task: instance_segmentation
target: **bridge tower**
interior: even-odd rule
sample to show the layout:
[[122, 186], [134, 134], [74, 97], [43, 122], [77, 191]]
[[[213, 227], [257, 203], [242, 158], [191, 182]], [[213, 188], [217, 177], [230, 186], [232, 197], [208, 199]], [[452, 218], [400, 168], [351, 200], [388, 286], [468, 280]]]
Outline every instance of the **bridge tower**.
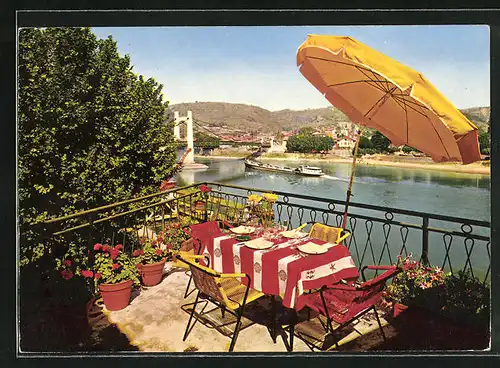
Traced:
[[187, 150], [192, 149], [186, 156], [183, 163], [182, 168], [185, 169], [203, 169], [208, 168], [208, 166], [194, 162], [194, 143], [193, 124], [192, 111], [187, 111], [187, 116], [181, 118], [178, 111], [174, 111], [174, 123], [175, 121], [174, 130], [174, 136], [176, 140], [180, 140], [180, 124], [186, 124], [187, 130], [186, 136], [187, 146]]

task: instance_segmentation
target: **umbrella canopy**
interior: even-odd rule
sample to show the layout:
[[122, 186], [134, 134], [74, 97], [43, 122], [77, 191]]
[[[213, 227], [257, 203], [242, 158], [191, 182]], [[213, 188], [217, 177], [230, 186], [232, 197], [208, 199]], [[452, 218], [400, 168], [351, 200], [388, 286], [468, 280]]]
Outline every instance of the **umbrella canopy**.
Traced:
[[309, 35], [307, 40], [299, 47], [297, 54], [297, 63], [302, 74], [325, 96], [327, 100], [347, 115], [353, 122], [376, 129], [387, 137], [396, 146], [406, 144], [431, 156], [434, 161], [459, 161], [466, 164], [480, 160], [480, 154], [477, 127], [446, 99], [422, 74], [349, 37]]

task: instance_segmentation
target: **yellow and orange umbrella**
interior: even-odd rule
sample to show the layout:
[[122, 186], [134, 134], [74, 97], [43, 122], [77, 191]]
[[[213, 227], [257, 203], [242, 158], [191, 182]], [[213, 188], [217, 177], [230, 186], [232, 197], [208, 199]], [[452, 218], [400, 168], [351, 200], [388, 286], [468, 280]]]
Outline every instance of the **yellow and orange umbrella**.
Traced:
[[[299, 48], [297, 54], [297, 64], [300, 68], [300, 72], [322, 93], [329, 102], [348, 116], [354, 123], [376, 129], [387, 137], [396, 146], [407, 144], [427, 154], [436, 162], [457, 161], [467, 164], [480, 160], [480, 154], [477, 127], [470, 121], [420, 73], [373, 49], [349, 37], [318, 35], [309, 35], [307, 39]], [[347, 202], [344, 220], [344, 228], [351, 191], [353, 173], [347, 195]], [[354, 172], [355, 155], [353, 165]]]

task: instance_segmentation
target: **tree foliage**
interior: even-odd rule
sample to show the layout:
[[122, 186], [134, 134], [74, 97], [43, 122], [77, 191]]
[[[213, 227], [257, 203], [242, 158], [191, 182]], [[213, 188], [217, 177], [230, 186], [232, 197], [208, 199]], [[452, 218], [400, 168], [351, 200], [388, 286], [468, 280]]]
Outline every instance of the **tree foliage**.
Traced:
[[481, 153], [485, 154], [489, 154], [490, 150], [490, 136], [489, 132], [484, 132], [484, 131], [479, 134], [479, 141], [480, 149]]
[[220, 139], [216, 137], [200, 132], [196, 132], [198, 133], [195, 133], [195, 138], [196, 140], [194, 144], [197, 147], [205, 149], [212, 149], [219, 148], [220, 144]]
[[381, 152], [383, 152], [387, 151], [391, 141], [379, 132], [377, 130], [372, 136], [370, 140], [372, 144], [373, 148]]
[[122, 199], [153, 192], [173, 168], [176, 156], [172, 127], [164, 124], [166, 104], [162, 102], [162, 86], [152, 78], [146, 79], [133, 73], [128, 55], [120, 56], [113, 38], [98, 40], [88, 28], [49, 28], [45, 29], [22, 29], [19, 34], [18, 174], [19, 212], [21, 231], [21, 259], [23, 264], [40, 257], [46, 250], [46, 246], [28, 224], [117, 201]]
[[293, 136], [289, 137], [287, 144], [287, 151], [290, 152], [311, 153], [312, 152], [328, 151], [333, 148], [334, 142], [332, 138], [327, 136], [315, 136], [311, 134], [300, 134]]
[[362, 135], [360, 138], [359, 147], [361, 149], [373, 148], [373, 144], [370, 139]]

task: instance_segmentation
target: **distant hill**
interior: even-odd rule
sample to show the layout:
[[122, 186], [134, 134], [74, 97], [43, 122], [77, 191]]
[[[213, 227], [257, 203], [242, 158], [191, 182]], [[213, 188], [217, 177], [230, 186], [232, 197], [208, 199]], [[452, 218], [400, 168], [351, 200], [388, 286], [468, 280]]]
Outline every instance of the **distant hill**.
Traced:
[[[275, 133], [281, 130], [290, 130], [306, 126], [318, 127], [323, 126], [338, 126], [341, 122], [351, 122], [342, 112], [334, 107], [328, 107], [315, 109], [270, 111], [257, 106], [242, 104], [215, 102], [197, 102], [193, 103], [183, 103], [171, 105], [169, 109], [173, 111], [179, 111], [181, 115], [185, 115], [188, 110], [192, 110], [194, 119], [213, 127], [224, 128], [228, 130], [255, 133]], [[489, 123], [490, 107], [477, 107], [463, 110], [461, 111], [481, 129], [487, 129]]]

